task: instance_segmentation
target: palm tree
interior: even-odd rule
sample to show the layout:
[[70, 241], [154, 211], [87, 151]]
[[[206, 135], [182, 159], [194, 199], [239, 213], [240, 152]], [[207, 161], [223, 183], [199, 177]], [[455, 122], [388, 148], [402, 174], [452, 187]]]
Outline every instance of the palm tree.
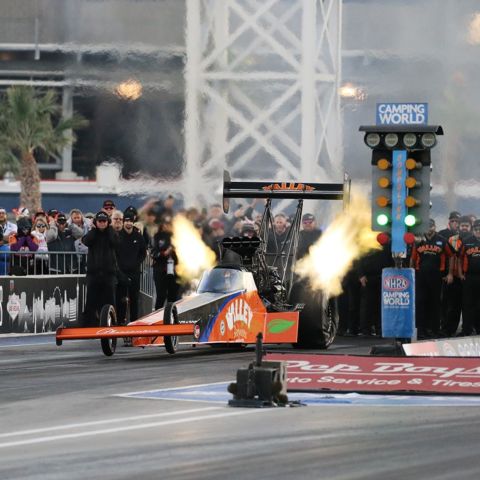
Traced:
[[4, 166], [8, 166], [20, 173], [21, 192], [20, 197], [20, 205], [27, 207], [31, 211], [41, 209], [40, 175], [35, 156], [35, 152], [42, 151], [49, 155], [59, 153], [63, 147], [75, 141], [73, 130], [85, 126], [89, 123], [80, 116], [75, 114], [71, 118], [61, 119], [61, 109], [56, 94], [52, 89], [41, 94], [32, 87], [26, 86], [15, 86], [7, 89], [5, 93], [0, 98], [0, 161]]

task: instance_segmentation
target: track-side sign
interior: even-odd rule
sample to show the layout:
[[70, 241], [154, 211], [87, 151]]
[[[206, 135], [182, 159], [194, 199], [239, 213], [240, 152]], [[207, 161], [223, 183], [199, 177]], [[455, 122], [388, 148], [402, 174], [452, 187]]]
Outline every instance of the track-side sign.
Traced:
[[271, 361], [283, 361], [287, 363], [287, 389], [299, 391], [368, 392], [381, 392], [385, 393], [398, 392], [465, 394], [480, 394], [480, 359], [439, 357], [381, 357], [319, 354], [315, 355], [269, 353], [265, 359]]
[[471, 337], [450, 338], [406, 344], [402, 345], [404, 351], [407, 356], [427, 356], [460, 357], [480, 357], [480, 336], [469, 336]]
[[412, 338], [414, 333], [415, 305], [415, 283], [414, 270], [409, 268], [386, 268], [382, 270], [382, 292], [381, 307], [382, 329], [382, 336], [386, 338]]
[[376, 107], [376, 125], [424, 125], [428, 124], [428, 103], [377, 103]]

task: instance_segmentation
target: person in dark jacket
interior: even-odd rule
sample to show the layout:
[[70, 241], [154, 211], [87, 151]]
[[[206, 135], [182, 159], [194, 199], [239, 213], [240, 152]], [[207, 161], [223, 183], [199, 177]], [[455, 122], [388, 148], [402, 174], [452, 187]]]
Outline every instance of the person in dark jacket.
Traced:
[[475, 220], [473, 224], [473, 235], [468, 237], [463, 241], [460, 253], [459, 269], [459, 276], [463, 284], [462, 299], [463, 322], [461, 336], [467, 336], [480, 333], [480, 297], [479, 293], [480, 289], [480, 220]]
[[443, 237], [436, 233], [434, 220], [430, 218], [428, 229], [421, 240], [414, 245], [410, 261], [410, 266], [415, 269], [416, 308], [415, 306], [416, 317], [417, 337], [422, 339], [438, 337], [440, 333], [440, 311], [441, 289], [443, 281], [449, 284], [453, 283], [454, 254], [450, 245]]
[[81, 236], [83, 232], [76, 225], [68, 226], [66, 216], [62, 213], [58, 213], [54, 222], [51, 222], [49, 230], [46, 235], [46, 239], [50, 258], [50, 272], [58, 274], [69, 274], [78, 272], [78, 258], [76, 254], [75, 240]]
[[160, 225], [159, 230], [153, 237], [153, 247], [151, 253], [153, 261], [153, 273], [156, 292], [156, 298], [155, 309], [162, 308], [166, 300], [172, 302], [178, 299], [179, 291], [179, 286], [175, 270], [178, 260], [172, 242], [172, 223], [168, 216]]
[[371, 253], [360, 260], [358, 266], [358, 272], [362, 295], [362, 302], [360, 320], [360, 335], [368, 336], [369, 335], [379, 335], [381, 331], [381, 280], [383, 268], [394, 267], [391, 250], [391, 244], [387, 242], [381, 249], [372, 251]]
[[298, 246], [297, 253], [297, 257], [300, 258], [304, 257], [308, 252], [311, 246], [317, 242], [323, 232], [317, 227], [316, 220], [314, 215], [309, 213], [305, 213], [302, 218], [302, 228], [299, 234]]
[[118, 271], [118, 266], [116, 254], [118, 247], [118, 237], [110, 225], [110, 218], [106, 212], [100, 211], [95, 216], [91, 229], [82, 239], [83, 244], [88, 247], [86, 283], [87, 285], [87, 296], [84, 314], [84, 326], [91, 326], [98, 325], [98, 315], [104, 305], [116, 305], [115, 299]]
[[118, 244], [117, 257], [120, 274], [119, 274], [117, 290], [117, 319], [122, 323], [126, 317], [126, 306], [125, 299], [128, 298], [130, 305], [130, 321], [135, 321], [138, 317], [138, 310], [140, 286], [140, 271], [142, 263], [146, 257], [147, 249], [145, 241], [142, 234], [134, 227], [135, 215], [131, 212], [125, 212], [123, 219], [123, 228], [118, 234], [119, 240]]

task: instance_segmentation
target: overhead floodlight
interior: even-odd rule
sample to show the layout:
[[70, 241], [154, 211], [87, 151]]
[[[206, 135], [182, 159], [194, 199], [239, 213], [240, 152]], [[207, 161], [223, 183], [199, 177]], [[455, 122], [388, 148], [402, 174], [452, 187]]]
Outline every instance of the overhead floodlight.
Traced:
[[377, 133], [368, 133], [365, 137], [365, 143], [371, 148], [375, 148], [380, 144], [381, 138], [379, 134]]
[[421, 141], [422, 145], [426, 148], [432, 148], [436, 143], [436, 138], [435, 134], [431, 133], [423, 133], [421, 137]]
[[384, 138], [384, 142], [387, 147], [391, 148], [395, 147], [398, 143], [398, 141], [399, 139], [397, 134], [395, 133], [387, 133]]
[[402, 141], [405, 147], [410, 148], [414, 146], [417, 142], [417, 136], [413, 133], [405, 133], [403, 136]]

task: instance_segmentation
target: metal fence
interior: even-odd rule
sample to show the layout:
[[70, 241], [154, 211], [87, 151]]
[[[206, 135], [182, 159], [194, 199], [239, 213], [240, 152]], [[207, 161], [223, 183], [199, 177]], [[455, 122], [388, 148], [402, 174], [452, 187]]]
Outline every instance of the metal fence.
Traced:
[[81, 274], [86, 274], [86, 254], [75, 252], [56, 252], [52, 251], [46, 252], [8, 251], [2, 250], [0, 253], [0, 274], [4, 275], [23, 276], [48, 275]]
[[[0, 275], [24, 276], [61, 275], [69, 274], [74, 275], [86, 275], [87, 253], [73, 252], [56, 252], [52, 251], [44, 252], [32, 252], [0, 250]], [[148, 255], [141, 267], [140, 286], [140, 291], [146, 295], [153, 298], [155, 294], [155, 287], [153, 277], [152, 259]]]

